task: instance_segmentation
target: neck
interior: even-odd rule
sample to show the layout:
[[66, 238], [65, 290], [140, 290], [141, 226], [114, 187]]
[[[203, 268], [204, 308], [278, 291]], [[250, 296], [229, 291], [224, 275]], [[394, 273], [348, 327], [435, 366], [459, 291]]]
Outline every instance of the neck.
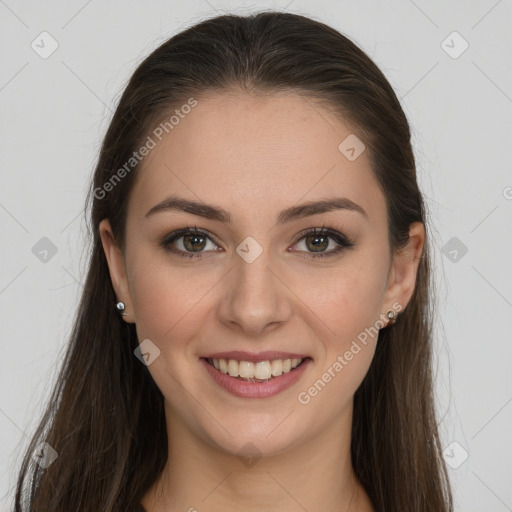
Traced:
[[200, 511], [219, 512], [233, 509], [234, 504], [243, 505], [244, 512], [259, 512], [263, 509], [283, 512], [303, 510], [323, 510], [335, 512], [373, 512], [370, 501], [354, 474], [350, 454], [350, 432], [352, 420], [352, 408], [329, 424], [328, 430], [301, 444], [275, 455], [249, 459], [243, 459], [235, 454], [225, 452], [196, 435], [166, 404], [169, 455], [164, 471], [146, 494], [141, 502], [148, 512]]

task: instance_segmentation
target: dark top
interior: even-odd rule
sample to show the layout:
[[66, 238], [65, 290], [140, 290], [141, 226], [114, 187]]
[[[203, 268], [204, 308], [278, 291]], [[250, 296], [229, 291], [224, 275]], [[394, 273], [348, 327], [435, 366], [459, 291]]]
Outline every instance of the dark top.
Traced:
[[139, 503], [133, 508], [132, 512], [146, 512], [145, 508]]

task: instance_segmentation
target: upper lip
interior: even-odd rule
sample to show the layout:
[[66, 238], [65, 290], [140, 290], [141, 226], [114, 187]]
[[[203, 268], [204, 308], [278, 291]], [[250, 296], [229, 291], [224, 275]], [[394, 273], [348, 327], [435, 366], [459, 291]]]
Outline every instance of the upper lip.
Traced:
[[217, 352], [202, 356], [203, 358], [220, 359], [231, 359], [239, 361], [244, 361], [256, 363], [262, 361], [269, 361], [277, 359], [304, 359], [310, 356], [302, 354], [277, 351], [265, 351], [257, 353], [252, 353], [244, 351], [228, 351], [224, 352]]

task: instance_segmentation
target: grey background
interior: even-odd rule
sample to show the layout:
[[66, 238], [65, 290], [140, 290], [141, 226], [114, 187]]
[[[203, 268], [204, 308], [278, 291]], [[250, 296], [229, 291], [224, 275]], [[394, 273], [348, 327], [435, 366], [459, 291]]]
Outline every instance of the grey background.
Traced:
[[[512, 341], [512, 279], [511, 264], [512, 174], [510, 159], [512, 124], [512, 0], [436, 1], [283, 1], [255, 3], [211, 0], [175, 1], [31, 1], [0, 0], [2, 63], [0, 70], [1, 154], [0, 222], [2, 239], [0, 247], [0, 300], [2, 356], [0, 362], [0, 510], [10, 510], [11, 495], [21, 454], [37, 422], [66, 345], [85, 273], [87, 241], [82, 211], [88, 182], [112, 111], [129, 76], [148, 53], [174, 33], [206, 17], [225, 12], [247, 13], [255, 9], [274, 8], [311, 16], [334, 26], [364, 48], [381, 68], [397, 92], [411, 124], [419, 175], [429, 208], [438, 287], [437, 386], [443, 440], [458, 511], [484, 512], [512, 510]], [[40, 33], [47, 31], [59, 46], [52, 55], [43, 59], [31, 46], [32, 42], [48, 52], [51, 41]]]

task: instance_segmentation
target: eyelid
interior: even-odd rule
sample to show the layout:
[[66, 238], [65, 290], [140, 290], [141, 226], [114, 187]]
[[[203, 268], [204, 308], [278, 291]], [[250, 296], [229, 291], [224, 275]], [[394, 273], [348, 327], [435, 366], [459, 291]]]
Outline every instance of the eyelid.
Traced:
[[302, 240], [308, 236], [316, 236], [327, 237], [333, 240], [337, 244], [336, 248], [326, 252], [319, 252], [295, 251], [303, 257], [307, 259], [324, 258], [334, 257], [345, 250], [353, 248], [356, 245], [348, 237], [338, 230], [323, 226], [320, 228], [308, 228], [300, 232], [296, 235], [297, 239], [293, 245], [297, 245]]
[[296, 243], [306, 236], [310, 235], [329, 236], [332, 238], [340, 238], [345, 242], [349, 243], [348, 238], [342, 233], [334, 229], [322, 225], [320, 228], [315, 227], [313, 228], [307, 228], [301, 231], [294, 236], [298, 238], [297, 239]]

